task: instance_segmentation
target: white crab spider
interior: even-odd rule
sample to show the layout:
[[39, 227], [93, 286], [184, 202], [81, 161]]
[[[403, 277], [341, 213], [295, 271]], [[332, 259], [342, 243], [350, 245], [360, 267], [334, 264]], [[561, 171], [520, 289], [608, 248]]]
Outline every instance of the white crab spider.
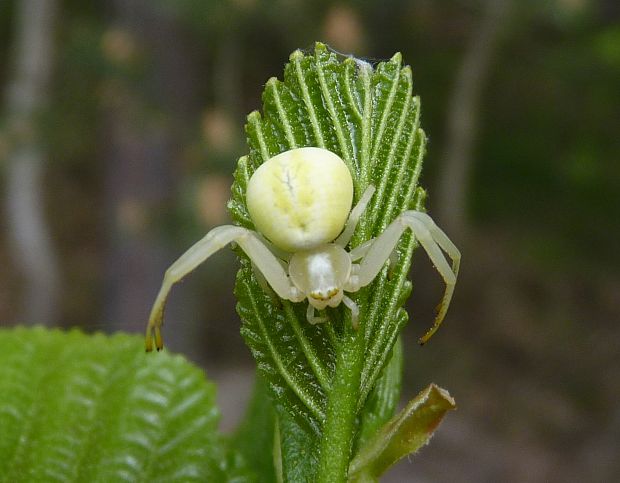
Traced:
[[[352, 325], [357, 328], [359, 308], [344, 292], [355, 292], [373, 281], [391, 255], [404, 231], [410, 229], [426, 252], [444, 280], [446, 288], [433, 325], [419, 341], [424, 344], [434, 333], [446, 315], [458, 273], [461, 253], [427, 214], [413, 210], [403, 212], [376, 238], [360, 245], [347, 252], [346, 248], [365, 209], [376, 188], [368, 187], [352, 211], [353, 185], [351, 174], [341, 158], [324, 148], [306, 147], [286, 151], [268, 160], [258, 168], [248, 182], [246, 200], [249, 214], [258, 232], [232, 225], [217, 226], [179, 258], [167, 271], [151, 312], [146, 334], [146, 350], [151, 352], [154, 339], [157, 351], [163, 347], [161, 332], [165, 302], [172, 287], [214, 253], [234, 241], [250, 258], [256, 270], [279, 297], [295, 303], [308, 299], [307, 320], [313, 324], [325, 320], [315, 316], [315, 311], [344, 303], [351, 311]], [[452, 267], [447, 263], [441, 248], [452, 258]]]

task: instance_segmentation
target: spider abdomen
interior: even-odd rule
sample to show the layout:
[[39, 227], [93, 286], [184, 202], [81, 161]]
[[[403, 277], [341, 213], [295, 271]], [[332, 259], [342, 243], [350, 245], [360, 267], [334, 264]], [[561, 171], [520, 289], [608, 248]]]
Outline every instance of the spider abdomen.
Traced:
[[306, 147], [287, 151], [268, 160], [258, 168], [249, 181], [246, 196], [248, 210], [257, 230], [265, 236], [278, 247], [291, 253], [311, 249], [334, 240], [343, 229], [350, 211], [353, 197], [353, 185], [350, 172], [341, 158], [328, 150], [314, 147]]

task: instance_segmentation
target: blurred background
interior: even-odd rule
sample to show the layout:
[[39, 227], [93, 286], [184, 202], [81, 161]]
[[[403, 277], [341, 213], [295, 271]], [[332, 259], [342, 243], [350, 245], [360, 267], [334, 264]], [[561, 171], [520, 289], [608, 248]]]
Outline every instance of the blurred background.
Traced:
[[[411, 397], [433, 380], [451, 391], [460, 407], [450, 414], [430, 446], [392, 471], [386, 481], [441, 482], [620, 482], [620, 3], [616, 0], [398, 0], [343, 2], [288, 0], [1, 0], [0, 11], [0, 325], [30, 324], [142, 333], [165, 268], [206, 231], [229, 220], [225, 207], [237, 158], [245, 153], [244, 115], [261, 106], [260, 95], [267, 78], [281, 75], [290, 53], [321, 39], [337, 50], [376, 62], [400, 51], [414, 72], [414, 91], [422, 97], [423, 125], [430, 138], [422, 182], [429, 192], [427, 209], [463, 251], [463, 266], [453, 305], [441, 330], [424, 349], [414, 343], [433, 319], [433, 309], [443, 293], [440, 279], [422, 252], [416, 253], [411, 276], [415, 287], [408, 306], [412, 319], [406, 331], [406, 370], [403, 397]], [[169, 349], [186, 354], [219, 382], [225, 429], [232, 428], [251, 387], [253, 361], [241, 338], [232, 290], [237, 264], [230, 250], [224, 250], [173, 291], [165, 334]]]

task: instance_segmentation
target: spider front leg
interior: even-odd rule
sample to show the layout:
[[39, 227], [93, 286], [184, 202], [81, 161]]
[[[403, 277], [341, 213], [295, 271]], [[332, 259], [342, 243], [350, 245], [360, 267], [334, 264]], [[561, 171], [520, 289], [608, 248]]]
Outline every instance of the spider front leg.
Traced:
[[307, 321], [312, 325], [317, 325], [315, 324], [323, 323], [327, 321], [327, 319], [328, 318], [319, 316], [319, 317], [315, 316], [315, 307], [310, 303], [308, 303], [306, 314]]
[[210, 256], [231, 242], [235, 242], [241, 247], [264, 277], [269, 285], [279, 297], [296, 302], [302, 301], [306, 297], [292, 284], [286, 272], [280, 262], [253, 231], [236, 226], [226, 225], [215, 228], [188, 250], [166, 271], [162, 285], [151, 311], [146, 332], [146, 349], [148, 353], [153, 347], [153, 340], [158, 351], [163, 348], [163, 340], [161, 334], [165, 304], [172, 286], [183, 278], [205, 261]]
[[[461, 254], [457, 248], [427, 214], [416, 211], [406, 211], [397, 217], [373, 243], [367, 250], [360, 264], [360, 268], [356, 275], [356, 285], [362, 287], [371, 283], [378, 274], [394, 250], [401, 236], [406, 229], [410, 229], [427, 253], [432, 262], [444, 280], [446, 288], [438, 309], [436, 317], [432, 326], [419, 340], [420, 345], [426, 343], [439, 327], [447, 312], [453, 293], [459, 269]], [[452, 266], [449, 265], [441, 250], [443, 249], [452, 260]]]

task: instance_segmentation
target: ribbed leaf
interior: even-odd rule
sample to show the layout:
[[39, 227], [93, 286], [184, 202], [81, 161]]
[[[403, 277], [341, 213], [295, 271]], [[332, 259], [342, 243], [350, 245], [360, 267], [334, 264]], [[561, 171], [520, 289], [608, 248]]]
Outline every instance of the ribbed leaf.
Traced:
[[[350, 57], [343, 58], [319, 43], [312, 53], [293, 52], [284, 72], [284, 80], [269, 79], [263, 94], [263, 111], [250, 113], [246, 127], [250, 153], [239, 160], [229, 206], [234, 220], [245, 227], [253, 228], [245, 203], [245, 190], [249, 179], [258, 166], [275, 155], [295, 147], [314, 146], [327, 148], [342, 157], [352, 173], [356, 201], [370, 183], [377, 191], [350, 244], [351, 248], [379, 234], [401, 211], [422, 208], [425, 193], [417, 186], [427, 138], [419, 126], [420, 112], [419, 98], [412, 96], [412, 79], [410, 67], [402, 67], [400, 53], [373, 68], [370, 64]], [[341, 307], [327, 310], [328, 323], [311, 326], [306, 322], [306, 302], [295, 304], [279, 300], [263, 290], [254, 276], [249, 260], [239, 251], [242, 262], [236, 284], [237, 308], [243, 322], [242, 333], [256, 360], [262, 375], [269, 385], [278, 413], [285, 411], [316, 438], [320, 437], [345, 324], [350, 324], [349, 314]], [[408, 317], [402, 306], [412, 290], [407, 275], [416, 241], [406, 233], [397, 248], [397, 261], [392, 270], [384, 269], [370, 286], [352, 295], [361, 308], [360, 329], [364, 335], [366, 346], [359, 391], [358, 412], [362, 413], [368, 397], [389, 360], [396, 340]], [[386, 409], [385, 401], [375, 401], [373, 407]], [[393, 399], [393, 392], [385, 390], [376, 397], [389, 396]]]
[[48, 482], [225, 481], [225, 452], [216, 432], [219, 415], [214, 405], [215, 387], [206, 381], [202, 372], [178, 356], [146, 357], [141, 336], [116, 335], [109, 337], [98, 335], [88, 336], [76, 331], [67, 332], [20, 328], [0, 331], [0, 481], [11, 482], [44, 481]]

